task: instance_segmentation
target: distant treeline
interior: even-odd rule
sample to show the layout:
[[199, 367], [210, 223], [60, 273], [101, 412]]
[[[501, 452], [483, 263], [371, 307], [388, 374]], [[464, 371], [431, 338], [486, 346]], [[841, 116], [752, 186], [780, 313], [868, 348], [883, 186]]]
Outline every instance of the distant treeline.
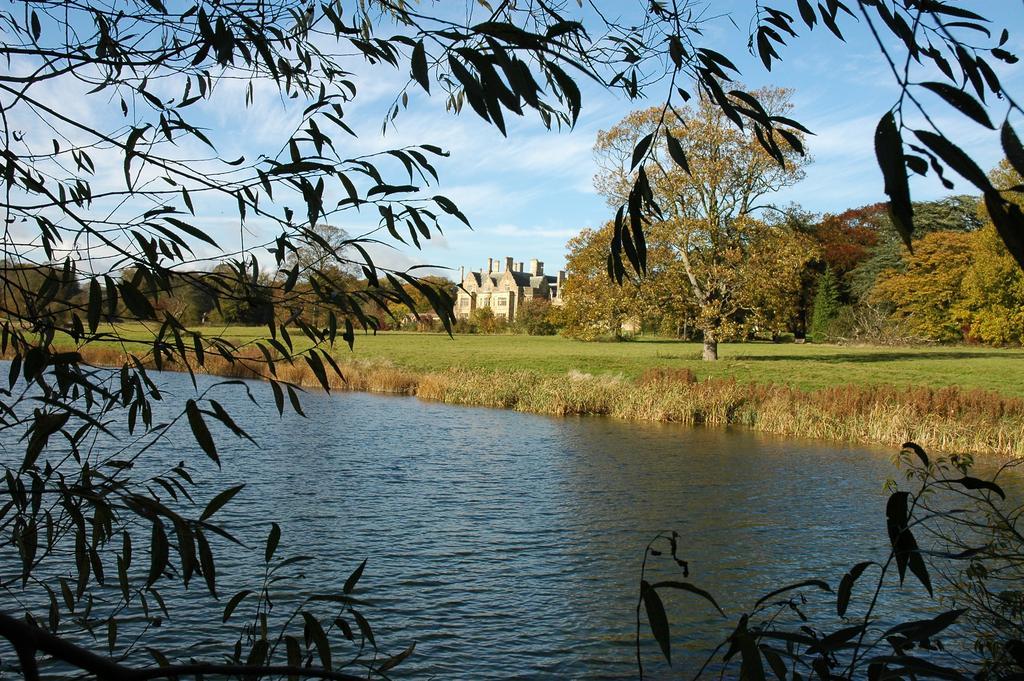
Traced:
[[[736, 269], [742, 273], [742, 302], [724, 325], [727, 340], [806, 338], [818, 342], [840, 341], [892, 344], [943, 342], [974, 342], [994, 345], [1021, 344], [1024, 339], [1024, 276], [1011, 258], [976, 196], [955, 196], [937, 201], [916, 203], [913, 250], [908, 250], [892, 226], [884, 204], [879, 203], [819, 217], [796, 210], [753, 237], [749, 259]], [[565, 307], [560, 316], [564, 333], [585, 339], [624, 336], [640, 332], [700, 340], [700, 311], [687, 294], [684, 265], [671, 249], [649, 246], [650, 274], [646, 279], [619, 286], [609, 281], [601, 255], [610, 233], [610, 225], [600, 230], [586, 230], [569, 243], [568, 266], [570, 276], [564, 290]]]
[[[208, 271], [172, 271], [158, 289], [130, 269], [123, 271], [118, 279], [104, 278], [99, 285], [102, 300], [101, 321], [115, 323], [124, 319], [162, 321], [170, 315], [185, 325], [265, 325], [274, 319], [302, 322], [317, 327], [327, 324], [330, 312], [338, 320], [368, 318], [371, 328], [390, 329], [413, 327], [442, 328], [423, 292], [412, 285], [403, 286], [405, 302], [394, 302], [393, 286], [382, 288], [341, 269], [319, 273], [288, 283], [286, 275], [275, 275], [236, 263], [225, 262]], [[0, 304], [9, 315], [24, 318], [38, 317], [42, 307], [59, 321], [68, 321], [72, 310], [87, 310], [94, 292], [88, 288], [89, 280], [68, 271], [57, 264], [5, 263], [0, 270]], [[453, 297], [455, 285], [442, 277], [424, 277], [426, 283], [448, 298]], [[359, 310], [352, 302], [359, 299]], [[144, 301], [130, 293], [143, 295]]]

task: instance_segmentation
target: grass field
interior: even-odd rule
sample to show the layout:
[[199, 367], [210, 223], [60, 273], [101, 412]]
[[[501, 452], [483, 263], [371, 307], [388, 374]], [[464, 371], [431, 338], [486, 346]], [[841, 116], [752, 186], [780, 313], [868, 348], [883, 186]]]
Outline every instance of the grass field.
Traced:
[[[1024, 397], [1024, 350], [975, 347], [877, 347], [762, 343], [722, 344], [718, 363], [702, 362], [700, 344], [653, 338], [620, 343], [588, 343], [557, 337], [461, 335], [453, 339], [444, 334], [392, 333], [357, 335], [354, 352], [341, 343], [335, 353], [339, 359], [383, 359], [413, 371], [441, 371], [454, 367], [479, 370], [527, 369], [547, 374], [563, 374], [570, 371], [637, 378], [647, 369], [658, 367], [689, 368], [700, 378], [734, 378], [740, 382], [772, 383], [808, 390], [847, 384], [979, 388], [1014, 397]], [[206, 335], [220, 335], [238, 344], [265, 337], [264, 327], [208, 327]], [[151, 338], [150, 333], [140, 326], [121, 328], [135, 338]]]

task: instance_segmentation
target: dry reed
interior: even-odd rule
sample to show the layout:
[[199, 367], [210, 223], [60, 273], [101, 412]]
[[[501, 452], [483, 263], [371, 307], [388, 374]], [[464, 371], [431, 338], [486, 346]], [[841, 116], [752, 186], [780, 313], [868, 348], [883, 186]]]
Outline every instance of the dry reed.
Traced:
[[[483, 406], [554, 415], [603, 415], [626, 419], [664, 421], [719, 427], [737, 425], [777, 435], [893, 445], [912, 440], [934, 450], [1011, 457], [1024, 456], [1024, 400], [978, 389], [845, 385], [810, 391], [774, 384], [742, 384], [730, 379], [698, 380], [692, 371], [669, 368], [647, 370], [636, 382], [617, 376], [596, 376], [579, 372], [557, 375], [526, 370], [476, 371], [455, 368], [442, 372], [417, 373], [383, 361], [351, 361], [341, 364], [343, 380], [329, 371], [331, 389], [412, 395], [452, 404]], [[207, 355], [203, 373], [242, 378], [262, 378], [268, 368], [260, 355], [244, 354], [233, 363], [217, 355]], [[304, 361], [276, 363], [276, 378], [305, 387], [319, 387], [319, 382]], [[88, 348], [82, 353], [89, 363], [119, 366], [126, 357], [114, 349]], [[163, 369], [182, 369], [167, 364]]]

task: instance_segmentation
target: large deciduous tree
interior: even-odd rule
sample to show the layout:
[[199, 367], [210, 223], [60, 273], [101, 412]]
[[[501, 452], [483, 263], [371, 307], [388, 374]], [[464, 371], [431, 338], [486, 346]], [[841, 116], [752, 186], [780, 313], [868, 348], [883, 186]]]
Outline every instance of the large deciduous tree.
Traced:
[[[647, 150], [642, 165], [659, 212], [658, 225], [684, 269], [692, 297], [699, 310], [697, 324], [704, 336], [704, 360], [717, 360], [717, 343], [731, 332], [730, 326], [748, 311], [742, 290], [749, 275], [744, 271], [754, 243], [764, 239], [767, 225], [760, 217], [771, 194], [800, 180], [806, 159], [799, 136], [791, 135], [781, 161], [765, 150], [755, 131], [739, 129], [713, 101], [702, 93], [692, 106], [668, 110], [656, 107], [633, 112], [610, 130], [600, 132], [595, 149], [600, 171], [594, 183], [613, 205], [630, 200], [634, 150], [645, 139]], [[749, 101], [757, 100], [767, 116], [779, 118], [788, 113], [788, 91], [778, 89], [747, 92], [737, 89], [729, 95], [735, 103], [750, 106]], [[653, 138], [652, 134], [662, 128], [666, 133]], [[770, 272], [765, 271], [765, 280], [770, 281]]]

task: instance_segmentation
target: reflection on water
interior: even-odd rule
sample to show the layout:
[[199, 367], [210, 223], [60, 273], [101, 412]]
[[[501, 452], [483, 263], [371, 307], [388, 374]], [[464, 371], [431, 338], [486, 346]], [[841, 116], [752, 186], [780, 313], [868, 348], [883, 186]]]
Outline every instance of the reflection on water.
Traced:
[[[252, 546], [261, 547], [272, 518], [285, 530], [281, 551], [317, 556], [317, 584], [336, 588], [364, 557], [369, 561], [359, 592], [374, 604], [368, 611], [379, 641], [392, 653], [416, 640], [416, 654], [400, 668], [402, 678], [629, 677], [636, 673], [632, 638], [642, 549], [659, 530], [677, 529], [693, 581], [714, 593], [729, 613], [737, 613], [780, 582], [821, 576], [834, 584], [854, 561], [882, 556], [886, 546], [883, 481], [895, 474], [888, 451], [772, 439], [753, 434], [598, 419], [562, 419], [361, 394], [304, 397], [307, 419], [256, 407], [237, 391], [235, 400], [217, 397], [262, 445], [260, 449], [219, 433], [224, 468], [218, 487], [243, 479], [249, 485], [217, 518]], [[670, 599], [677, 670], [690, 668], [704, 660], [699, 653], [728, 632], [707, 605], [693, 598]], [[164, 643], [181, 636], [223, 638], [219, 615], [224, 605], [196, 595], [188, 611], [160, 631]], [[186, 446], [202, 471], [212, 470], [184, 430], [167, 448], [169, 461], [183, 458]], [[222, 594], [242, 586], [241, 553], [218, 568]], [[162, 376], [169, 393], [191, 391], [185, 376]], [[251, 385], [261, 403], [272, 404], [266, 385]], [[658, 675], [657, 654], [650, 642], [646, 655]]]

